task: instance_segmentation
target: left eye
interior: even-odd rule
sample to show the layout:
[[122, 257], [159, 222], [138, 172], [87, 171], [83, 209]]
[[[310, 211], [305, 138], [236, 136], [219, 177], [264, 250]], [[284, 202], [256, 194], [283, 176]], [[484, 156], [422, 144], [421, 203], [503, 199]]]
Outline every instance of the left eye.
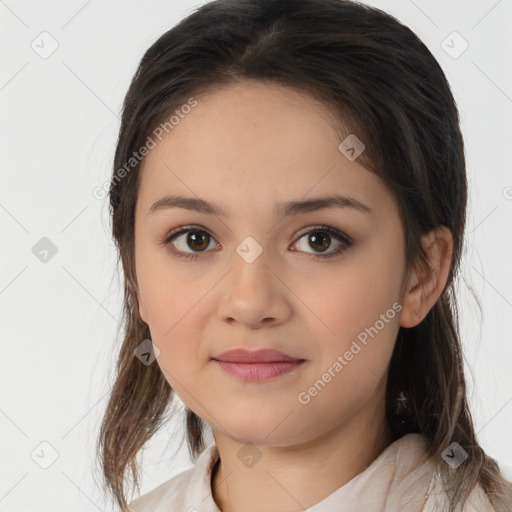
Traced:
[[[209, 252], [207, 251], [214, 239], [206, 230], [198, 229], [193, 226], [183, 226], [171, 232], [170, 232], [162, 242], [162, 244], [169, 247], [170, 251], [178, 257], [189, 258], [197, 258], [201, 252]], [[340, 254], [347, 249], [353, 244], [352, 240], [337, 229], [327, 226], [318, 226], [301, 235], [298, 240], [294, 245], [299, 245], [302, 239], [308, 237], [307, 242], [308, 246], [319, 252], [317, 253], [312, 253], [314, 257], [327, 258]], [[331, 245], [332, 237], [338, 240], [339, 246], [334, 250], [324, 254]], [[187, 252], [187, 249], [192, 249], [193, 252]]]
[[[297, 243], [297, 246], [303, 238], [305, 238], [309, 247], [310, 247], [321, 252], [317, 254], [313, 253], [316, 256], [323, 258], [328, 258], [340, 254], [350, 247], [353, 242], [345, 235], [337, 229], [326, 226], [320, 226], [309, 231], [302, 235]], [[325, 254], [323, 254], [331, 245], [331, 238], [337, 239], [339, 244], [337, 248]]]

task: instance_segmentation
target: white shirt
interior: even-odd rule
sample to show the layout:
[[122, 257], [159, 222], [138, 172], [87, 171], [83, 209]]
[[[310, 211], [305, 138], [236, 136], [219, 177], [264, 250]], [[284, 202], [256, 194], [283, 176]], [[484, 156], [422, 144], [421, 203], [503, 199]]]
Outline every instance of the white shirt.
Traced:
[[[443, 512], [449, 509], [448, 501], [436, 472], [435, 464], [427, 459], [425, 451], [425, 442], [421, 434], [406, 434], [389, 445], [367, 468], [322, 500], [303, 512]], [[212, 469], [219, 457], [216, 445], [213, 441], [198, 457], [193, 467], [177, 475], [131, 502], [128, 507], [131, 512], [221, 512], [213, 499], [211, 488]], [[464, 507], [463, 512], [495, 512], [480, 485], [473, 489]]]

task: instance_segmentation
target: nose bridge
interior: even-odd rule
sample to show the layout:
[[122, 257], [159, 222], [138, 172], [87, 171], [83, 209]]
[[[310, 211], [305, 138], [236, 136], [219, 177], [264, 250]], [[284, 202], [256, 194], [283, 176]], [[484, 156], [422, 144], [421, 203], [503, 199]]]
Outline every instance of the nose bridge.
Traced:
[[269, 287], [269, 274], [271, 274], [268, 268], [268, 256], [267, 251], [253, 236], [247, 236], [235, 249], [235, 253], [232, 260], [233, 266], [232, 284], [236, 287], [240, 286], [243, 292], [251, 290], [255, 293], [260, 293]]
[[227, 280], [222, 302], [219, 308], [219, 314], [225, 319], [235, 320], [241, 323], [250, 324], [257, 324], [267, 318], [277, 319], [282, 316], [284, 311], [282, 290], [278, 281], [269, 268], [267, 254], [263, 247], [252, 237], [247, 237], [236, 247], [232, 260], [232, 269]]

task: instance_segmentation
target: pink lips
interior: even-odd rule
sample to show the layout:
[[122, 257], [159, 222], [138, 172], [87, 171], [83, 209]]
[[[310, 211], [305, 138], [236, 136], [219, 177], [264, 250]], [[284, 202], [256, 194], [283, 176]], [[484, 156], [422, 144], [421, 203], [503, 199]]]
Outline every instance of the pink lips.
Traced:
[[244, 349], [235, 349], [223, 353], [213, 358], [212, 358], [223, 370], [240, 378], [246, 381], [262, 381], [288, 373], [299, 367], [305, 360], [292, 357], [273, 349], [262, 349], [255, 351], [251, 351]]

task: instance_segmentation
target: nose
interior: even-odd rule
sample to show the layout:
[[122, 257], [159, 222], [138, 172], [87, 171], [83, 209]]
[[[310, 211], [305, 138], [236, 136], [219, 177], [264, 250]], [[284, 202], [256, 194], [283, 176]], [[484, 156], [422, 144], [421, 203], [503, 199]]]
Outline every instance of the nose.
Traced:
[[222, 283], [223, 288], [222, 295], [218, 308], [218, 313], [222, 321], [232, 324], [238, 324], [251, 329], [261, 328], [265, 325], [271, 326], [281, 324], [289, 318], [291, 310], [289, 300], [291, 293], [276, 270], [269, 266], [264, 250], [255, 260], [249, 263], [235, 252], [232, 261], [232, 268]]

